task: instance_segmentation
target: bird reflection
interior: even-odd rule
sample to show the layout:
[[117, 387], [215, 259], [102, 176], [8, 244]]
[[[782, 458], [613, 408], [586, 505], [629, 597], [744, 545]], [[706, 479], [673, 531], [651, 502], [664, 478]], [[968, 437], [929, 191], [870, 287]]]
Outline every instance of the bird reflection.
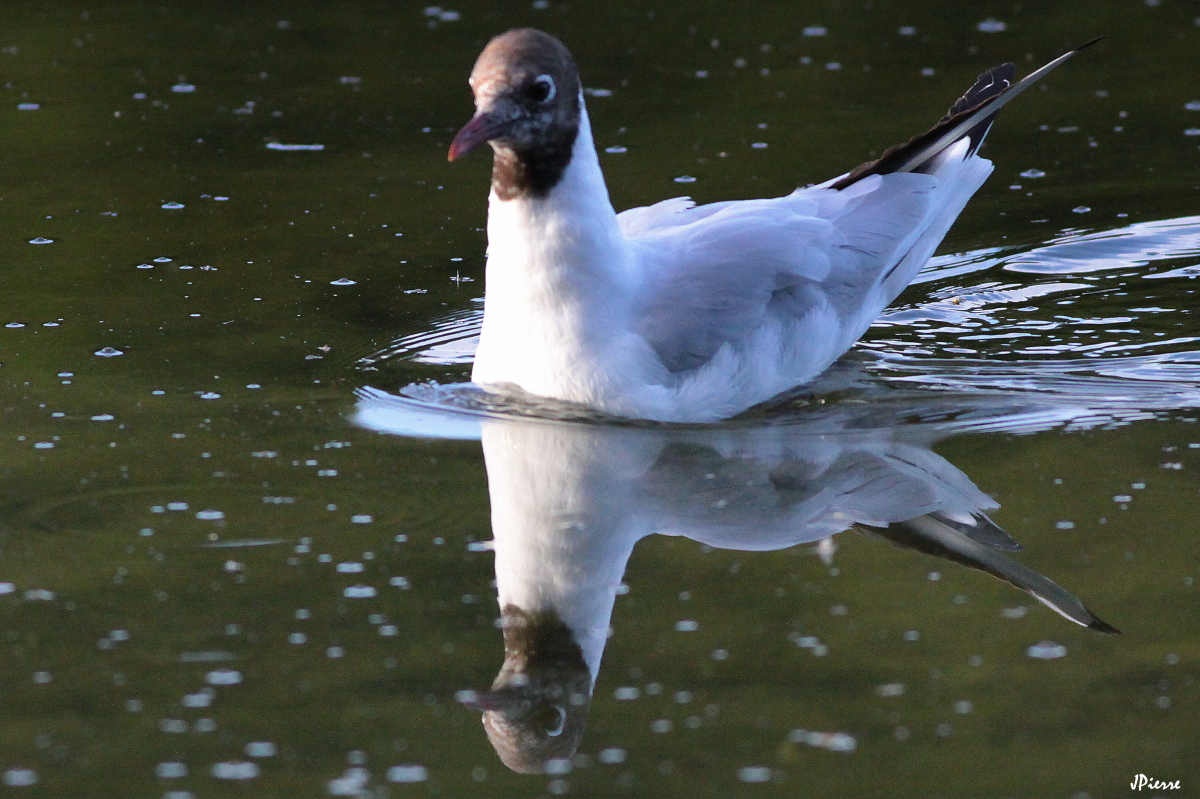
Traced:
[[[1073, 622], [1103, 632], [1116, 632], [1062, 587], [1004, 554], [1020, 547], [984, 513], [998, 506], [961, 472], [929, 448], [944, 431], [937, 426], [879, 419], [880, 410], [846, 402], [811, 414], [751, 424], [710, 427], [643, 427], [491, 417], [462, 417], [455, 422], [475, 427], [482, 441], [489, 483], [498, 602], [501, 610], [505, 660], [489, 690], [462, 692], [461, 701], [481, 713], [487, 734], [504, 764], [519, 773], [541, 773], [551, 761], [572, 757], [581, 740], [622, 577], [636, 542], [651, 534], [679, 535], [716, 548], [763, 551], [821, 542], [848, 529], [992, 574], [1018, 587]], [[360, 424], [412, 433], [411, 407], [364, 396], [359, 408]]]

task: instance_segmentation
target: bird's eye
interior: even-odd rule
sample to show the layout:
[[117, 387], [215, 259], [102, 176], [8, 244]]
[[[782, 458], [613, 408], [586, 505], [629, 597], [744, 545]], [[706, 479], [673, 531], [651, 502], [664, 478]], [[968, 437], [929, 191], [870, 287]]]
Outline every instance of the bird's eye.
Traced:
[[553, 99], [556, 93], [556, 87], [553, 78], [548, 75], [539, 75], [533, 82], [528, 93], [535, 102], [542, 103], [547, 102]]
[[550, 737], [556, 737], [562, 734], [565, 728], [567, 717], [565, 709], [561, 706], [553, 706], [545, 720], [544, 729], [545, 734]]

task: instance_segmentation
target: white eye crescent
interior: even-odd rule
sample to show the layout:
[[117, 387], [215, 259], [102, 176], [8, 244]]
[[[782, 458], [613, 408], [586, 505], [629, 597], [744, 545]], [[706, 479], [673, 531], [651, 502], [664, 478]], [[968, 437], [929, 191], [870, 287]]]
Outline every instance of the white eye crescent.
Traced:
[[539, 102], [548, 102], [554, 98], [556, 94], [556, 86], [552, 77], [547, 74], [543, 74], [536, 77], [533, 83], [535, 96]]

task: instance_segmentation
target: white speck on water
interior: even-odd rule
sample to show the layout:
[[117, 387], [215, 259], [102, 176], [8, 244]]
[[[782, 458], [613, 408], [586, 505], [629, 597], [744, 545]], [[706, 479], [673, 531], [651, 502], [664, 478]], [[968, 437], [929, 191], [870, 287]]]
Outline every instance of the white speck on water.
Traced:
[[697, 70], [695, 73], [695, 77], [700, 78], [706, 78], [709, 76], [709, 72], [706, 70]]
[[932, 68], [922, 68], [920, 72], [921, 76], [930, 77], [936, 74], [936, 70]]
[[1065, 646], [1047, 640], [1031, 646], [1027, 648], [1026, 653], [1031, 658], [1047, 660], [1061, 658], [1066, 656], [1067, 650]]
[[271, 757], [277, 755], [277, 748], [274, 743], [265, 741], [248, 742], [244, 748], [245, 754], [250, 757], [260, 758]]
[[699, 622], [692, 620], [681, 620], [676, 622], [675, 627], [676, 630], [682, 632], [692, 632], [699, 629]]
[[372, 794], [363, 794], [370, 777], [370, 773], [366, 768], [358, 767], [347, 768], [342, 776], [329, 781], [327, 785], [327, 792], [334, 796], [349, 796], [358, 797]]
[[358, 514], [351, 516], [350, 521], [355, 524], [368, 524], [373, 522], [373, 516], [368, 514]]
[[124, 354], [123, 351], [107, 346], [93, 353], [94, 355], [102, 357], [116, 357]]
[[161, 779], [170, 779], [181, 778], [187, 776], [188, 772], [187, 765], [181, 762], [169, 761], [157, 763], [155, 771], [156, 776]]
[[328, 658], [335, 659], [343, 657], [345, 653], [344, 647], [339, 646], [331, 646], [326, 649], [326, 655]]
[[936, 571], [932, 571], [927, 574], [927, 579], [931, 581], [937, 581], [941, 579], [941, 573]]
[[890, 683], [877, 686], [874, 692], [881, 697], [893, 697], [903, 695], [906, 691], [906, 686], [902, 683]]
[[1184, 136], [1200, 136], [1200, 128], [1189, 128], [1184, 131]]
[[1022, 618], [1028, 614], [1028, 608], [1025, 606], [1018, 606], [1010, 608], [1004, 608], [1000, 611], [1000, 615], [1005, 618], [1013, 619]]
[[407, 764], [390, 767], [386, 774], [387, 780], [391, 782], [402, 783], [408, 783], [423, 782], [428, 780], [428, 772], [427, 768], [421, 765], [415, 765]]
[[1092, 210], [1090, 207], [1081, 205], [1074, 208], [1072, 210], [1073, 213], [1081, 214], [1090, 212]]
[[187, 722], [182, 719], [162, 719], [158, 726], [160, 731], [173, 734], [182, 734], [186, 732], [188, 728]]
[[295, 645], [303, 644], [307, 642], [307, 635], [301, 632], [297, 632], [289, 635], [288, 642]]
[[768, 147], [768, 143], [764, 142], [753, 142], [750, 146], [754, 149], [764, 149]]
[[1025, 178], [1034, 179], [1044, 177], [1046, 173], [1042, 170], [1035, 168], [1030, 168], [1020, 173], [1020, 176]]
[[28, 111], [35, 110], [39, 110], [41, 106], [37, 103], [25, 102], [17, 105], [18, 110]]
[[683, 175], [674, 178], [674, 182], [681, 183], [692, 183], [696, 181], [695, 177], [687, 175]]
[[339, 83], [345, 85], [357, 85], [362, 83], [362, 78], [358, 76], [341, 76], [339, 79]]
[[602, 88], [585, 88], [584, 93], [590, 96], [603, 98], [612, 96], [613, 92], [611, 90]]
[[467, 546], [468, 551], [474, 552], [489, 551], [493, 551], [495, 546], [492, 540], [471, 542]]
[[212, 701], [213, 696], [212, 689], [206, 689], [208, 690], [184, 695], [181, 701], [182, 707], [195, 708], [205, 708], [210, 706]]
[[826, 27], [816, 25], [803, 28], [802, 34], [807, 37], [821, 37], [827, 35], [828, 31]]
[[129, 699], [124, 703], [125, 711], [133, 713], [140, 712], [144, 709], [144, 705], [142, 701], [137, 699]]
[[10, 787], [22, 787], [34, 785], [38, 782], [39, 778], [37, 772], [31, 769], [19, 768], [10, 768], [3, 773], [3, 784]]
[[1200, 111], [1200, 99], [1195, 101], [1191, 101], [1185, 104], [1184, 107], [1186, 110], [1195, 111]]
[[211, 772], [212, 776], [218, 779], [235, 780], [244, 780], [256, 778], [260, 773], [260, 767], [255, 763], [248, 761], [226, 761], [215, 763], [212, 767]]
[[233, 669], [216, 669], [205, 674], [205, 682], [211, 685], [233, 685], [241, 683], [243, 679], [241, 672]]
[[51, 673], [47, 671], [39, 671], [34, 673], [33, 678], [33, 682], [40, 685], [49, 684], [53, 680]]
[[825, 69], [831, 71], [841, 70], [842, 66], [840, 62], [829, 62], [825, 64]]
[[22, 323], [11, 322], [5, 325], [6, 328], [23, 328], [26, 326]]
[[277, 142], [268, 142], [265, 147], [270, 150], [281, 151], [321, 151], [325, 149], [325, 145], [321, 144], [288, 144]]
[[915, 630], [907, 630], [903, 635], [903, 639], [906, 641], [915, 641], [919, 640], [920, 636], [919, 631]]
[[161, 208], [173, 210], [177, 209], [181, 209], [185, 207], [185, 205], [181, 203], [171, 201], [161, 205]]
[[206, 400], [213, 399], [217, 399], [221, 397], [220, 393], [208, 391], [200, 394], [199, 397]]
[[847, 733], [837, 732], [832, 733], [811, 731], [796, 728], [789, 733], [788, 740], [793, 743], [801, 743], [818, 748], [840, 752], [851, 752], [856, 749], [857, 743], [855, 738]]
[[960, 700], [955, 703], [953, 707], [954, 711], [959, 714], [970, 714], [973, 710], [973, 703], [967, 700]]
[[772, 771], [770, 767], [762, 766], [747, 766], [740, 769], [737, 774], [737, 778], [740, 782], [747, 783], [765, 783], [770, 781], [772, 777]]
[[16, 592], [16, 587], [14, 583], [8, 582], [0, 582], [0, 595], [12, 593]]
[[340, 278], [329, 282], [332, 285], [344, 286], [347, 285], [355, 285], [357, 281], [345, 278]]
[[614, 699], [621, 701], [631, 701], [639, 698], [641, 693], [637, 687], [631, 686], [618, 687], [614, 691]]
[[389, 585], [406, 590], [410, 588], [410, 583], [407, 578], [400, 576], [395, 576], [389, 579]]
[[1056, 529], [1060, 529], [1065, 530], [1074, 529], [1076, 523], [1068, 521], [1058, 521], [1055, 525]]
[[1133, 497], [1130, 495], [1116, 495], [1112, 498], [1114, 502], [1123, 503], [1127, 503], [1132, 501]]
[[623, 763], [627, 758], [627, 753], [625, 749], [614, 747], [609, 747], [601, 750], [597, 755], [597, 759], [600, 763], [608, 765], [614, 765]]
[[651, 731], [658, 734], [664, 734], [670, 732], [673, 728], [673, 723], [668, 719], [659, 719], [651, 722], [650, 727]]
[[47, 449], [54, 448], [55, 444], [52, 442], [39, 442], [34, 444], [34, 449]]
[[201, 510], [196, 513], [196, 518], [202, 520], [217, 520], [224, 519], [225, 515], [223, 511], [215, 510]]
[[187, 502], [170, 502], [166, 504], [166, 510], [176, 511], [180, 511], [187, 510], [189, 506]]
[[25, 591], [23, 596], [26, 601], [50, 601], [54, 600], [56, 596], [54, 592], [46, 589], [30, 589]]
[[398, 633], [398, 628], [394, 625], [386, 624], [388, 625], [381, 625], [379, 629], [379, 635], [387, 637], [396, 636]]
[[605, 148], [605, 152], [615, 154], [623, 153], [627, 152], [627, 148], [623, 146], [619, 145], [613, 145]]
[[899, 35], [904, 36], [912, 36], [916, 34], [917, 30], [914, 26], [903, 26], [898, 29]]
[[195, 85], [187, 83], [179, 83], [171, 86], [171, 91], [175, 93], [193, 93], [196, 89]]
[[710, 656], [713, 660], [720, 661], [724, 661], [729, 659], [730, 655], [729, 651], [723, 648], [713, 649]]
[[978, 31], [986, 33], [994, 33], [1006, 31], [1007, 26], [1005, 22], [990, 17], [979, 23], [976, 27]]
[[337, 565], [336, 570], [340, 573], [359, 573], [363, 572], [364, 568], [363, 564], [359, 562], [342, 562]]
[[53, 243], [55, 240], [39, 236], [32, 239], [27, 243], [34, 244], [46, 244]]

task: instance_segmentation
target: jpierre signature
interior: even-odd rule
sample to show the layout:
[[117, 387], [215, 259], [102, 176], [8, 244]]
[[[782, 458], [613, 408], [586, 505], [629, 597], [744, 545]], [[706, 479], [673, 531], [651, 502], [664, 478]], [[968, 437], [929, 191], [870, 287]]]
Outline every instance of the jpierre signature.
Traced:
[[1181, 780], [1169, 781], [1163, 781], [1138, 773], [1130, 784], [1131, 790], [1139, 791], [1145, 788], [1152, 790], [1179, 790], [1181, 785]]

